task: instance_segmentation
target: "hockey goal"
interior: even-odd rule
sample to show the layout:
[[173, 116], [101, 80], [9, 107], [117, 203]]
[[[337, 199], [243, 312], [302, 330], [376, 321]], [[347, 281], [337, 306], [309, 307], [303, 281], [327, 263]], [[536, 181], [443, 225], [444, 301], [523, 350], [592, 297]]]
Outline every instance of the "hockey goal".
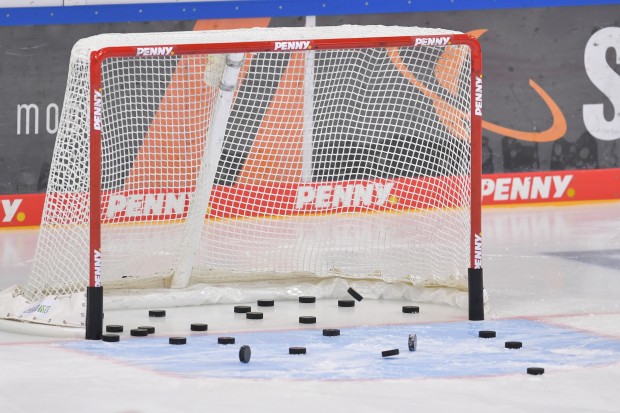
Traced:
[[[473, 37], [448, 30], [406, 27], [342, 26], [309, 28], [263, 28], [185, 33], [107, 34], [81, 40], [74, 46], [35, 260], [28, 283], [11, 294], [22, 305], [9, 308], [7, 318], [63, 325], [86, 325], [86, 338], [100, 338], [104, 287], [110, 304], [125, 306], [150, 297], [165, 305], [249, 300], [262, 293], [278, 298], [308, 293], [329, 298], [353, 286], [367, 296], [424, 299], [424, 292], [442, 290], [455, 292], [454, 303], [469, 307], [471, 319], [483, 319], [480, 237], [481, 111], [481, 52]], [[86, 312], [82, 309], [86, 289]]]

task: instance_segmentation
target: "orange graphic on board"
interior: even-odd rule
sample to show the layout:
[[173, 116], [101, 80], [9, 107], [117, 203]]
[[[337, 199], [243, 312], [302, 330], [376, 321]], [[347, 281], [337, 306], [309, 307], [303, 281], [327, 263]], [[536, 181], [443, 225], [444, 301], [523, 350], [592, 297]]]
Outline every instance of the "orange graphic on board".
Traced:
[[[187, 162], [188, 145], [193, 153], [202, 153], [209, 120], [204, 115], [215, 102], [217, 90], [203, 81], [202, 74], [190, 72], [188, 61], [197, 57], [189, 57], [181, 60], [145, 137], [142, 147], [133, 164], [132, 170], [127, 179], [125, 189], [144, 188], [166, 188], [172, 181], [178, 186], [178, 177], [183, 177], [188, 188], [194, 186], [200, 162]], [[269, 104], [237, 180], [238, 184], [252, 184], [268, 180], [276, 180], [282, 182], [300, 181], [302, 169], [303, 115], [303, 87], [298, 84], [304, 79], [304, 53], [293, 53], [290, 61]], [[436, 113], [441, 121], [454, 136], [466, 140], [470, 138], [468, 132], [469, 115], [431, 90], [410, 72], [395, 48], [387, 48], [387, 54], [397, 70], [419, 90], [432, 101]], [[483, 120], [482, 125], [483, 129], [515, 139], [533, 142], [551, 142], [563, 137], [567, 129], [566, 120], [560, 108], [544, 89], [530, 78], [529, 84], [550, 110], [553, 120], [552, 125], [544, 131], [531, 132], [512, 129]], [[456, 94], [458, 86], [458, 72], [467, 57], [466, 48], [447, 48], [435, 65], [434, 74], [439, 84], [450, 93]], [[200, 20], [196, 22], [194, 30], [226, 29], [269, 26], [270, 18], [250, 19]], [[149, 169], [154, 160], [156, 164], [166, 163], [167, 171]], [[479, 38], [488, 30], [481, 29], [468, 32], [472, 37]], [[286, 153], [282, 153], [282, 146], [276, 143], [284, 140], [288, 143]], [[202, 57], [201, 65], [209, 65], [208, 57]], [[195, 93], [183, 96], [183, 90], [192, 89]], [[186, 136], [183, 141], [176, 139], [181, 132]], [[186, 125], [194, 125], [189, 132]], [[246, 66], [252, 59], [246, 58]]]
[[[296, 52], [291, 55], [287, 68], [280, 78], [277, 90], [271, 99], [258, 131], [255, 137], [250, 151], [237, 180], [237, 184], [255, 184], [266, 181], [287, 182], [300, 182], [302, 172], [302, 159], [304, 103], [304, 90], [303, 86], [305, 67], [305, 54], [301, 52]], [[286, 145], [281, 144], [286, 141]]]
[[[469, 139], [467, 132], [468, 114], [454, 106], [432, 91], [412, 74], [400, 58], [396, 48], [388, 48], [388, 55], [392, 62], [400, 73], [412, 83], [416, 88], [433, 101], [435, 111], [441, 121], [454, 136], [465, 140]], [[483, 129], [508, 137], [520, 140], [534, 142], [551, 142], [562, 138], [567, 130], [566, 120], [561, 110], [549, 94], [532, 79], [529, 79], [529, 84], [548, 107], [552, 116], [552, 125], [544, 131], [534, 132], [521, 131], [508, 128], [483, 120], [482, 125]], [[467, 55], [463, 48], [448, 48], [438, 60], [434, 70], [435, 77], [440, 85], [455, 96], [457, 88], [458, 71]], [[488, 30], [478, 29], [466, 33], [478, 39]]]
[[[538, 132], [528, 132], [511, 129], [483, 120], [482, 123], [482, 128], [497, 134], [507, 136], [510, 138], [531, 142], [553, 142], [563, 137], [566, 133], [566, 119], [562, 111], [549, 94], [532, 79], [530, 79], [530, 86], [546, 104], [550, 111], [553, 121], [549, 129]], [[478, 39], [488, 30], [480, 29], [467, 32], [470, 35]]]
[[566, 120], [561, 110], [555, 102], [533, 79], [529, 79], [529, 84], [543, 100], [545, 102], [551, 113], [553, 121], [551, 126], [546, 130], [538, 132], [528, 132], [511, 129], [497, 125], [487, 121], [482, 121], [482, 128], [488, 130], [497, 134], [524, 141], [544, 143], [542, 142], [551, 142], [560, 139], [566, 134], [567, 130]]
[[[442, 122], [454, 136], [464, 140], [469, 140], [469, 135], [467, 126], [469, 122], [469, 115], [446, 101], [440, 96], [427, 87], [412, 73], [408, 69], [406, 65], [400, 57], [398, 48], [386, 48], [388, 56], [400, 74], [432, 101], [436, 113]], [[439, 60], [447, 69], [443, 72], [437, 64], [435, 71], [437, 78], [448, 90], [456, 92], [457, 87], [456, 82], [459, 76], [453, 76], [451, 71], [458, 71], [458, 66], [456, 64], [461, 58], [461, 51], [445, 53]]]
[[[204, 71], [196, 71], [195, 67], [207, 67], [211, 63], [209, 56], [187, 56], [180, 60], [155, 115], [144, 138], [143, 144], [133, 163], [132, 168], [125, 182], [125, 190], [176, 187], [191, 188], [195, 186], [201, 159], [188, 159], [188, 153], [194, 153], [199, 158], [203, 153], [209, 120], [208, 115], [217, 98], [218, 88], [204, 82]], [[242, 19], [200, 20], [195, 23], [194, 30], [209, 30], [260, 27], [268, 26], [271, 18], [250, 18]], [[184, 136], [182, 140], [177, 137]]]
[[[529, 84], [545, 103], [550, 111], [553, 119], [551, 127], [546, 130], [538, 132], [528, 132], [511, 129], [483, 120], [482, 125], [483, 129], [488, 130], [497, 134], [520, 140], [532, 142], [551, 142], [560, 139], [566, 134], [567, 128], [566, 120], [562, 111], [549, 94], [532, 79], [529, 79]], [[467, 32], [472, 36], [478, 39], [488, 30], [480, 29]]]

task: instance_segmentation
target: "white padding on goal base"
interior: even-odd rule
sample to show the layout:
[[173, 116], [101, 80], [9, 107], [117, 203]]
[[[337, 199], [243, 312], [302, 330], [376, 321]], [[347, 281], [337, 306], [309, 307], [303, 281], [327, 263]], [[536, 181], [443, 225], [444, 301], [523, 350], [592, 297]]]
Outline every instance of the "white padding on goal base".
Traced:
[[[37, 301], [29, 301], [24, 298], [18, 286], [13, 286], [0, 292], [0, 310], [3, 320], [0, 320], [0, 329], [12, 332], [48, 336], [83, 337], [84, 317], [86, 301], [85, 293], [78, 293], [66, 296], [49, 296]], [[48, 329], [42, 328], [47, 325]], [[68, 328], [58, 328], [59, 326]]]
[[448, 305], [464, 309], [468, 308], [468, 293], [456, 289], [416, 287], [402, 283], [388, 283], [377, 281], [356, 280], [354, 281], [337, 278], [330, 278], [314, 281], [292, 281], [288, 284], [282, 280], [245, 283], [210, 285], [201, 284], [180, 290], [166, 290], [164, 294], [159, 290], [140, 290], [136, 293], [129, 290], [121, 291], [117, 290], [104, 297], [104, 308], [113, 310], [160, 307], [176, 307], [213, 304], [227, 304], [252, 302], [267, 297], [277, 300], [296, 300], [300, 296], [309, 295], [321, 299], [334, 299], [350, 297], [347, 291], [351, 286], [365, 298], [370, 299], [404, 300], [414, 302], [423, 302]]
[[[318, 299], [338, 299], [351, 297], [347, 291], [351, 286], [366, 299], [404, 300], [416, 303], [428, 303], [448, 305], [466, 310], [468, 306], [468, 296], [467, 292], [449, 288], [434, 288], [413, 286], [402, 283], [389, 283], [367, 280], [350, 281], [339, 278], [330, 278], [317, 281], [297, 282], [288, 284], [282, 280], [232, 284], [211, 285], [201, 284], [179, 290], [113, 290], [104, 297], [104, 310], [124, 310], [161, 307], [171, 308], [213, 304], [231, 304], [252, 302], [267, 297], [271, 297], [276, 300], [295, 300], [304, 295], [314, 296]], [[78, 293], [70, 296], [58, 297], [49, 296], [42, 300], [35, 302], [26, 301], [19, 293], [19, 287], [14, 286], [0, 292], [0, 330], [42, 336], [83, 338], [84, 334], [85, 293]], [[485, 303], [487, 298], [485, 291]]]

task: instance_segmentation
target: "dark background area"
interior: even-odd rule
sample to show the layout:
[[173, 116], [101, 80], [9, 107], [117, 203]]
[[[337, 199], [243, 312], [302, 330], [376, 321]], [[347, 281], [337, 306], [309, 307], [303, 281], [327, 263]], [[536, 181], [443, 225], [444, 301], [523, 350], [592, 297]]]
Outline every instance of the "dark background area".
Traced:
[[[620, 27], [620, 5], [555, 8], [540, 8], [336, 16], [317, 16], [317, 25], [372, 24], [438, 27], [466, 32], [481, 29], [488, 30], [480, 39], [483, 51], [484, 91], [484, 120], [519, 131], [540, 131], [551, 127], [552, 119], [548, 107], [529, 85], [529, 79], [535, 80], [559, 106], [567, 120], [567, 132], [561, 140], [543, 143], [527, 142], [483, 130], [484, 173], [518, 172], [544, 170], [620, 168], [620, 138], [606, 141], [595, 138], [585, 128], [582, 113], [584, 104], [603, 103], [607, 120], [613, 118], [615, 109], [607, 97], [589, 80], [584, 67], [584, 50], [592, 34], [606, 27]], [[0, 154], [0, 194], [45, 192], [55, 137], [47, 128], [54, 130], [56, 109], [62, 106], [71, 47], [80, 38], [107, 32], [192, 31], [195, 21], [156, 21], [158, 22], [29, 26], [0, 26]], [[36, 104], [39, 110], [37, 134], [33, 115], [28, 130], [23, 109], [21, 123], [18, 127], [18, 106]], [[303, 26], [302, 17], [272, 18], [271, 26]], [[612, 47], [606, 56], [608, 66], [620, 74]]]

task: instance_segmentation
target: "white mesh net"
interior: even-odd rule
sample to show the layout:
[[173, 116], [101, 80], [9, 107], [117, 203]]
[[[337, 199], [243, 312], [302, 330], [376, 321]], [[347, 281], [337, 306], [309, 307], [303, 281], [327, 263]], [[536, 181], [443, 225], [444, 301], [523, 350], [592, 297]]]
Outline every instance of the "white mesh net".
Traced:
[[[78, 42], [73, 52], [61, 122], [54, 153], [43, 220], [32, 273], [22, 293], [27, 301], [84, 292], [89, 276], [89, 146], [90, 52], [107, 46], [142, 46], [142, 56], [105, 58], [102, 65], [102, 145], [101, 178], [102, 284], [106, 292], [123, 288], [121, 296], [172, 295], [178, 286], [194, 292], [192, 285], [248, 291], [281, 280], [285, 289], [324, 279], [466, 289], [470, 242], [471, 51], [465, 45], [360, 47], [313, 50], [246, 51], [237, 55], [171, 52], [165, 45], [283, 41], [281, 48], [305, 48], [304, 39], [447, 35], [455, 32], [434, 29], [346, 26], [310, 29], [257, 29], [233, 31], [99, 36]], [[230, 300], [242, 301], [243, 293]]]

